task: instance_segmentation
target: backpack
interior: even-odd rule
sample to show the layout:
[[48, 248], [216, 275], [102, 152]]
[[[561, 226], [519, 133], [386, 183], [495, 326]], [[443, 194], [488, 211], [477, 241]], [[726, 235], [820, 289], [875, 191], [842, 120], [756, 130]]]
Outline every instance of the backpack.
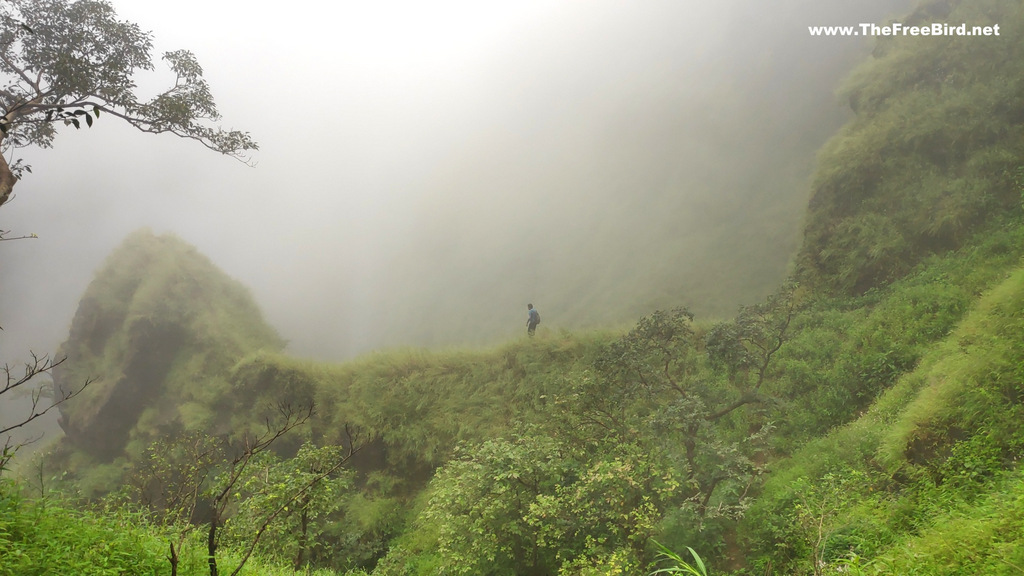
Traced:
[[539, 324], [541, 321], [540, 314], [534, 308], [534, 312], [535, 324]]

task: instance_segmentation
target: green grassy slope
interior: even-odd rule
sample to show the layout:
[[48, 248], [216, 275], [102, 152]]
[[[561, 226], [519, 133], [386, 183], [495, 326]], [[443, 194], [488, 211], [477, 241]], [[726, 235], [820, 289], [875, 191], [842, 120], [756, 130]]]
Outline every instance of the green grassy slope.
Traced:
[[1020, 1], [928, 2], [904, 22], [923, 25], [934, 21], [1001, 26], [1000, 37], [946, 38], [897, 37], [880, 41], [872, 59], [851, 76], [845, 92], [858, 116], [822, 150], [797, 275], [819, 298], [782, 354], [775, 386], [796, 408], [779, 424], [786, 432], [778, 448], [791, 455], [774, 463], [763, 490], [740, 527], [747, 534], [746, 574], [1020, 574], [1020, 457], [1024, 435], [1020, 426], [1024, 280], [1021, 199], [1024, 188], [1024, 76], [1022, 66], [1024, 7]]
[[[84, 576], [109, 576], [170, 574], [167, 543], [178, 540], [174, 532], [154, 525], [140, 512], [112, 507], [97, 509], [85, 509], [71, 501], [63, 501], [58, 497], [30, 499], [20, 496], [18, 487], [6, 481], [0, 481], [0, 576], [54, 575], [77, 574]], [[177, 572], [178, 576], [205, 576], [210, 574], [201, 533], [193, 532], [180, 550]], [[257, 555], [249, 560], [239, 573], [244, 576], [279, 576], [294, 575], [295, 571], [289, 567]], [[241, 563], [243, 552], [237, 548], [222, 551], [218, 560], [221, 573], [231, 574]], [[309, 576], [333, 576], [334, 572], [310, 570]]]
[[[1012, 573], [1010, 564], [1020, 565], [1019, 551], [1024, 535], [1019, 529], [1004, 531], [1002, 527], [1019, 519], [1020, 469], [1018, 461], [1024, 445], [1021, 365], [1024, 360], [1024, 268], [1010, 267], [1007, 276], [974, 303], [971, 310], [948, 335], [926, 349], [916, 367], [900, 377], [859, 418], [800, 448], [792, 458], [777, 463], [760, 497], [744, 523], [760, 561], [792, 573], [812, 573], [815, 556], [834, 566], [851, 557], [869, 573], [929, 574]], [[896, 287], [893, 297], [904, 291]]]
[[857, 116], [821, 150], [800, 258], [800, 279], [823, 290], [840, 294], [859, 293], [899, 277], [928, 255], [958, 247], [995, 215], [1007, 211], [1020, 212], [1020, 160], [1024, 153], [1024, 48], [1021, 38], [1024, 19], [1020, 2], [997, 0], [971, 2], [929, 2], [904, 21], [907, 25], [937, 22], [985, 26], [1000, 25], [1001, 35], [984, 37], [925, 37], [901, 36], [879, 39], [873, 57], [852, 75], [843, 91]]

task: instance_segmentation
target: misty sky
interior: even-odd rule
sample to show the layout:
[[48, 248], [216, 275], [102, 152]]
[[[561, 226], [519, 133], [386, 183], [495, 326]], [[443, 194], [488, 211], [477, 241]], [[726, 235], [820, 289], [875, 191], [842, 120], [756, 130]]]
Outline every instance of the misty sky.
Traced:
[[[846, 2], [536, 1], [497, 2], [413, 1], [252, 3], [232, 0], [113, 0], [119, 15], [153, 32], [157, 52], [187, 48], [198, 55], [228, 128], [248, 130], [261, 145], [251, 168], [169, 135], [145, 135], [103, 117], [91, 130], [61, 132], [52, 151], [22, 150], [34, 171], [16, 186], [14, 202], [0, 208], [0, 229], [39, 234], [40, 239], [0, 244], [0, 352], [11, 359], [29, 349], [52, 351], [65, 337], [79, 298], [104, 258], [129, 232], [144, 226], [181, 236], [246, 285], [295, 354], [338, 360], [382, 345], [447, 343], [521, 333], [527, 300], [537, 300], [547, 325], [557, 301], [567, 326], [591, 320], [626, 321], [652, 306], [674, 303], [675, 293], [644, 293], [644, 286], [619, 288], [621, 276], [655, 277], [672, 287], [673, 273], [623, 268], [668, 234], [689, 238], [691, 248], [715, 233], [697, 224], [749, 218], [750, 244], [795, 247], [814, 149], [847, 117], [833, 95], [836, 82], [869, 47], [862, 39], [809, 39], [806, 26], [880, 21], [905, 2], [878, 0], [850, 6]], [[786, 222], [762, 231], [759, 223], [775, 214], [735, 212], [759, 186], [759, 207], [777, 205]], [[153, 91], [172, 80], [158, 61], [157, 72], [140, 77], [141, 86]], [[768, 265], [766, 287], [785, 274], [786, 253]], [[594, 312], [626, 300], [637, 299], [604, 316]], [[713, 259], [686, 248], [694, 264]], [[765, 290], [759, 286], [734, 298], [750, 298]], [[775, 190], [792, 191], [773, 204]]]

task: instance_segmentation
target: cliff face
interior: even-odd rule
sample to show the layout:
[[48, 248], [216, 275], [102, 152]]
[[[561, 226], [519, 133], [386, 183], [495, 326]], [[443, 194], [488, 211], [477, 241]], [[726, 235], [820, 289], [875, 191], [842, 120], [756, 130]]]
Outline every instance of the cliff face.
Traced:
[[1019, 218], [1024, 150], [1024, 46], [1021, 40], [1023, 14], [1020, 2], [929, 2], [904, 21], [908, 23], [964, 22], [974, 26], [1001, 26], [999, 36], [899, 36], [879, 38], [873, 57], [858, 68], [842, 90], [856, 117], [821, 150], [806, 219], [805, 241], [799, 255], [798, 276], [803, 284], [831, 294], [859, 294], [901, 278], [929, 256], [960, 248], [976, 233], [994, 225], [1004, 216]]
[[284, 343], [266, 323], [245, 287], [227, 276], [192, 247], [174, 236], [156, 236], [146, 230], [133, 233], [108, 259], [84, 294], [61, 352], [69, 358], [54, 374], [54, 384], [60, 389], [74, 389], [89, 381], [87, 389], [76, 401], [62, 405], [60, 422], [72, 446], [105, 463], [166, 433], [186, 429], [214, 429], [219, 423], [209, 401], [228, 389], [227, 372], [241, 357], [260, 349], [280, 350]]

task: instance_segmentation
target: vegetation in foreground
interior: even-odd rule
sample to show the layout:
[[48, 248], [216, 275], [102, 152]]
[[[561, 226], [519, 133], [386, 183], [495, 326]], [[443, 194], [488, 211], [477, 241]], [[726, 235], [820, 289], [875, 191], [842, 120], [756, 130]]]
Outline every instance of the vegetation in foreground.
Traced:
[[[105, 548], [110, 560], [167, 574], [169, 543], [179, 542], [179, 570], [209, 571], [205, 512], [237, 469], [231, 460], [282, 404], [310, 405], [317, 413], [245, 466], [217, 534], [222, 570], [233, 570], [277, 501], [303, 495], [297, 456], [318, 446], [361, 447], [356, 458], [317, 488], [321, 498], [273, 518], [246, 569], [271, 574], [270, 564], [350, 573], [397, 574], [590, 575], [643, 574], [664, 568], [661, 544], [678, 556], [691, 546], [715, 574], [1017, 574], [1024, 570], [1020, 469], [1024, 350], [1024, 245], [1021, 90], [1023, 4], [1016, 0], [929, 3], [910, 18], [1003, 24], [999, 39], [899, 38], [884, 41], [847, 89], [857, 117], [822, 153], [795, 283], [724, 322], [702, 322], [681, 308], [652, 314], [626, 333], [558, 334], [549, 331], [490, 350], [380, 353], [345, 365], [323, 366], [287, 358], [266, 345], [233, 336], [234, 321], [208, 321], [225, 311], [196, 309], [187, 294], [222, 284], [206, 271], [163, 275], [163, 308], [138, 308], [109, 325], [98, 314], [95, 326], [112, 327], [104, 341], [69, 340], [90, 366], [123, 374], [123, 360], [143, 352], [118, 327], [165, 325], [176, 338], [159, 339], [166, 371], [142, 374], [164, 395], [169, 385], [188, 402], [136, 414], [125, 426], [115, 455], [89, 451], [88, 433], [61, 447], [38, 468], [43, 479], [67, 469], [64, 485], [108, 506], [88, 513], [50, 499], [23, 500], [13, 484], [5, 484], [0, 561], [45, 562], [51, 546], [60, 561], [82, 573], [108, 573], [92, 551]], [[185, 514], [151, 483], [167, 470], [195, 470], [175, 485], [189, 487]], [[62, 529], [74, 522], [87, 526], [70, 537]], [[207, 442], [217, 450], [183, 450]], [[101, 275], [109, 290], [122, 284]], [[172, 444], [153, 449], [157, 436]]]
[[[310, 535], [305, 561], [311, 569], [386, 574], [637, 574], [658, 568], [656, 540], [675, 552], [696, 548], [713, 573], [823, 574], [832, 572], [954, 574], [968, 567], [987, 573], [1013, 573], [1019, 533], [1003, 529], [1018, 520], [1020, 434], [1017, 428], [1024, 272], [1018, 271], [1024, 228], [1005, 221], [956, 252], [929, 258], [907, 277], [865, 296], [807, 302], [795, 310], [754, 397], [761, 368], [754, 352], [773, 349], [764, 327], [782, 327], [784, 316], [753, 306], [728, 323], [701, 324], [680, 310], [648, 317], [627, 334], [589, 337], [547, 333], [487, 351], [381, 353], [341, 366], [322, 366], [270, 353], [253, 354], [232, 368], [232, 387], [248, 383], [242, 396], [271, 402], [280, 382], [292, 397], [306, 389], [320, 411], [300, 436], [326, 442], [343, 422], [379, 432], [335, 482]], [[83, 515], [77, 522], [132, 526], [131, 537], [149, 544], [128, 546], [149, 553], [158, 573], [169, 573], [168, 543], [182, 542], [180, 573], [208, 573], [202, 527], [183, 531], [159, 520], [168, 511], [140, 490], [159, 464], [150, 457], [119, 463], [129, 471], [110, 483], [130, 486], [101, 512], [74, 512], [75, 507], [50, 501], [20, 502], [22, 516]], [[221, 565], [228, 574], [252, 530], [242, 502], [260, 510], [274, 491], [248, 480], [224, 532]], [[298, 516], [290, 516], [261, 541], [249, 574], [295, 569]], [[70, 551], [123, 542], [98, 530], [79, 533], [93, 542], [65, 546]], [[252, 481], [283, 471], [269, 454]], [[97, 486], [96, 467], [86, 464], [83, 478]], [[716, 419], [708, 419], [745, 399], [749, 401]], [[694, 402], [674, 387], [685, 381]], [[37, 539], [22, 532], [21, 547]], [[63, 461], [76, 474], [74, 456]], [[761, 333], [760, 347], [749, 337]]]

